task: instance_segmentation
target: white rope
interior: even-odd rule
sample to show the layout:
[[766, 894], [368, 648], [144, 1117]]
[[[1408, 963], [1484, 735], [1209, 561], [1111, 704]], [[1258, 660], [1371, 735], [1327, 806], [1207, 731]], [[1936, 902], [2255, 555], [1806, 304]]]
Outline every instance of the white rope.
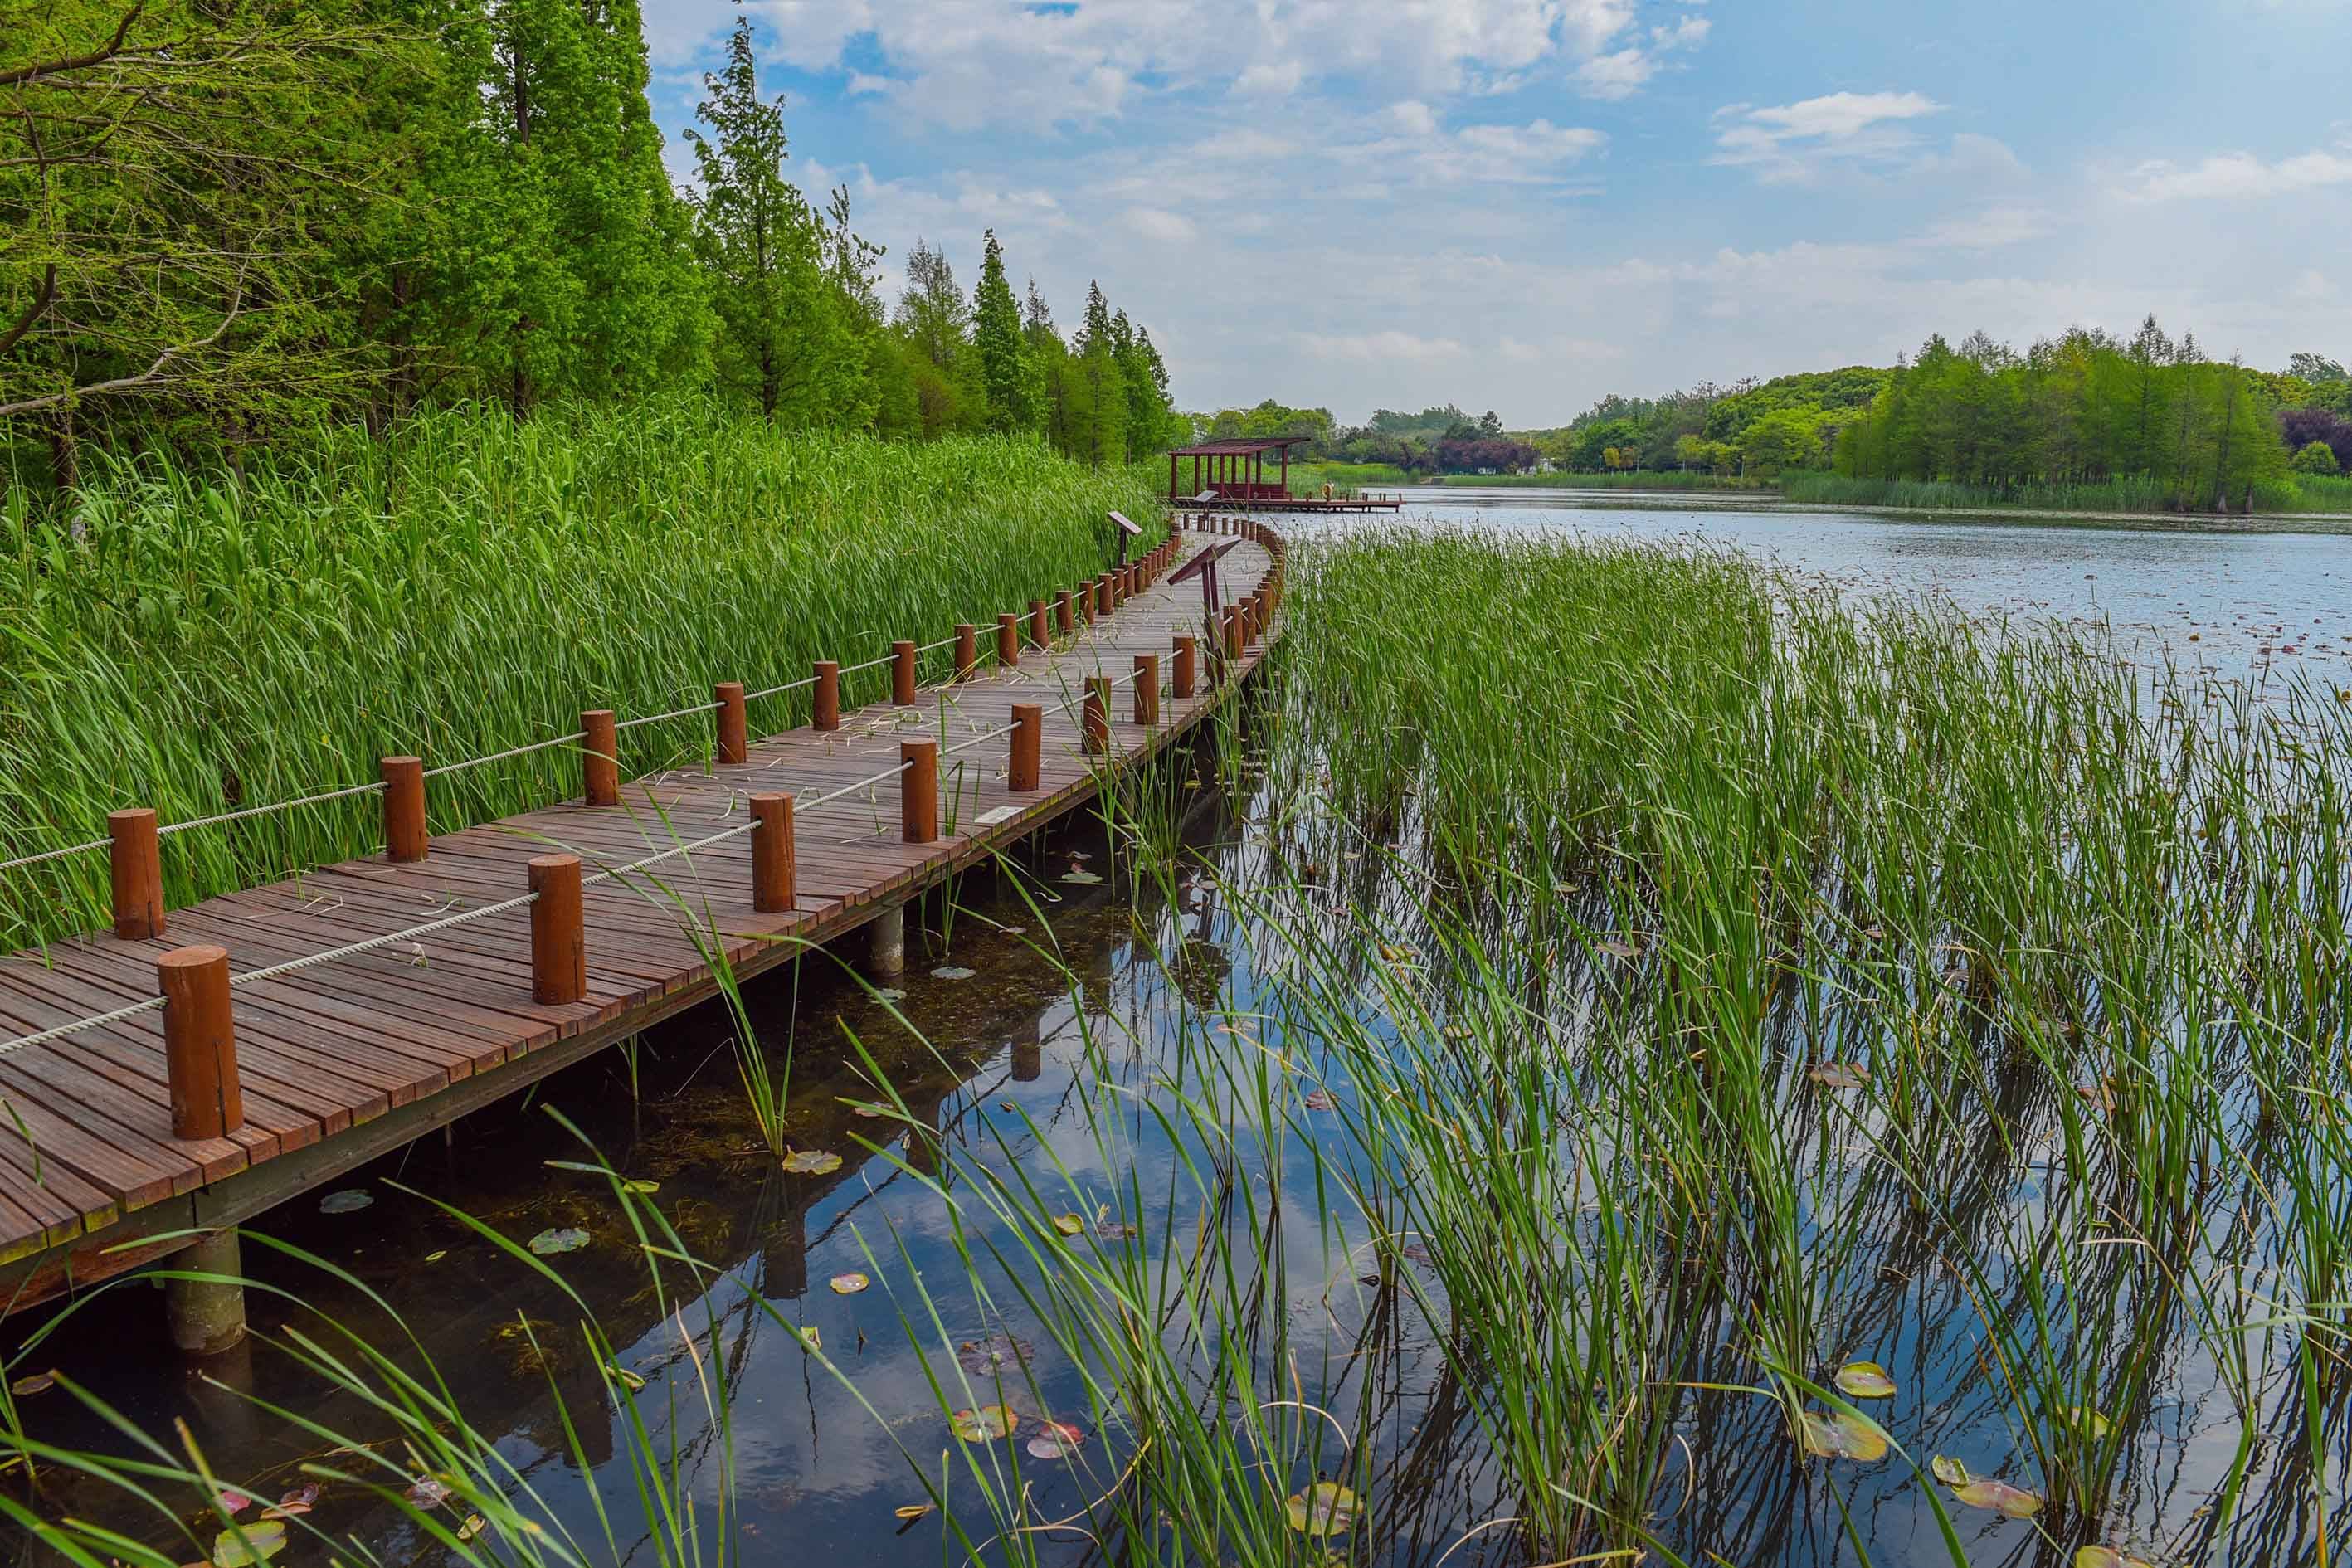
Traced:
[[164, 998], [158, 996], [103, 1014], [76, 1020], [0, 1044], [0, 1058], [23, 1048], [128, 1019], [162, 1007]]
[[751, 831], [758, 826], [755, 818], [698, 840], [671, 847], [625, 865], [599, 871], [583, 879], [583, 888], [634, 872], [672, 858], [691, 853]]
[[796, 812], [811, 810], [861, 790], [869, 788], [905, 771], [911, 764], [903, 762], [897, 766], [866, 779], [845, 786], [796, 806]]
[[692, 705], [667, 712], [634, 718], [617, 722], [614, 726], [616, 731], [641, 725], [663, 721], [698, 713], [713, 711], [720, 706], [717, 701], [711, 701]]
[[413, 927], [231, 976], [229, 984], [233, 986], [259, 982], [367, 952], [527, 906], [538, 897], [534, 891]]
[[806, 686], [814, 686], [817, 678], [813, 675], [797, 680], [789, 682], [757, 692], [747, 694], [746, 702], [760, 700]]
[[106, 847], [110, 843], [110, 839], [102, 838], [47, 850], [0, 863], [0, 873]]
[[585, 740], [585, 731], [574, 731], [569, 734], [520, 746], [488, 755], [424, 770], [423, 777], [432, 778], [558, 746], [569, 745]]
[[982, 732], [955, 745], [944, 748], [941, 752], [942, 756], [953, 755], [959, 752], [1011, 732], [1019, 727], [1017, 721], [995, 730]]
[[385, 784], [381, 780], [365, 784], [355, 785], [288, 801], [244, 808], [201, 818], [162, 826], [157, 830], [159, 837], [205, 826], [217, 825], [307, 805], [323, 803], [383, 790]]
[[895, 651], [861, 664], [839, 668], [836, 671], [836, 676], [845, 676], [878, 667], [884, 664], [894, 662], [897, 657]]

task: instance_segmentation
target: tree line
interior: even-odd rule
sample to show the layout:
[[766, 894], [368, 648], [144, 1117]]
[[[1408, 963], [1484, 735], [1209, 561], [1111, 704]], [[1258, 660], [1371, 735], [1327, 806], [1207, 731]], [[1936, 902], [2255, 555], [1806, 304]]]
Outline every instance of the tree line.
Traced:
[[698, 175], [692, 189], [672, 184], [646, 96], [649, 71], [638, 0], [312, 0], [301, 6], [228, 0], [7, 0], [0, 64], [0, 436], [46, 450], [51, 481], [72, 486], [85, 445], [218, 453], [233, 463], [324, 417], [388, 427], [424, 405], [493, 403], [521, 416], [548, 400], [612, 400], [698, 389], [758, 408], [779, 426], [846, 428], [911, 439], [976, 431], [1032, 432], [1093, 463], [1128, 462], [1186, 435], [1151, 337], [1092, 287], [1076, 331], [1065, 338], [1034, 283], [1017, 299], [992, 231], [968, 296], [940, 250], [917, 243], [895, 302], [881, 297], [883, 249], [855, 232], [845, 188], [814, 204], [788, 177], [782, 98], [761, 96], [751, 22], [740, 19], [688, 133]]

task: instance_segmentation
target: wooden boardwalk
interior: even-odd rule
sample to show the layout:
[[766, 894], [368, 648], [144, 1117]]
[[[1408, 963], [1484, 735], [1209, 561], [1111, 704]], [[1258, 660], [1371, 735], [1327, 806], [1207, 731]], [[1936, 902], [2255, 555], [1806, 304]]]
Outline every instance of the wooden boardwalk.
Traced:
[[[0, 1313], [113, 1274], [184, 1246], [179, 1231], [234, 1225], [717, 993], [698, 937], [746, 976], [858, 927], [1092, 797], [1100, 768], [1148, 759], [1202, 720], [1254, 670], [1265, 644], [1249, 645], [1213, 679], [1200, 584], [1165, 576], [1210, 544], [1232, 546], [1216, 568], [1225, 601], [1239, 601], [1278, 576], [1280, 542], [1253, 524], [1223, 521], [1242, 541], [1182, 534], [1161, 555], [1154, 579], [1098, 623], [999, 668], [994, 626], [980, 628], [981, 668], [964, 681], [922, 689], [916, 704], [845, 710], [835, 731], [803, 728], [751, 743], [744, 763], [656, 774], [625, 784], [618, 807], [570, 803], [434, 837], [424, 860], [359, 859], [168, 912], [165, 936], [140, 942], [97, 935], [0, 961]], [[752, 794], [783, 793], [808, 803], [896, 767], [904, 741], [938, 741], [940, 828], [936, 842], [905, 843], [896, 779], [793, 811], [795, 900], [785, 913], [753, 909], [753, 836], [741, 834], [583, 890], [587, 992], [573, 1005], [533, 1002], [531, 910], [522, 907], [234, 989], [234, 1028], [245, 1125], [217, 1139], [175, 1139], [160, 1011], [8, 1050], [5, 1042], [156, 997], [158, 956], [190, 944], [218, 944], [238, 974], [412, 928], [522, 894], [531, 858], [569, 849], [593, 876], [743, 825]], [[1044, 707], [1039, 787], [1010, 789], [1006, 727], [1015, 702]], [[1087, 677], [1112, 678], [1108, 752], [1085, 754], [1081, 703]], [[1134, 656], [1160, 655], [1159, 723], [1133, 721]], [[1171, 695], [1172, 643], [1179, 636], [1200, 636], [1201, 669], [1192, 697]]]

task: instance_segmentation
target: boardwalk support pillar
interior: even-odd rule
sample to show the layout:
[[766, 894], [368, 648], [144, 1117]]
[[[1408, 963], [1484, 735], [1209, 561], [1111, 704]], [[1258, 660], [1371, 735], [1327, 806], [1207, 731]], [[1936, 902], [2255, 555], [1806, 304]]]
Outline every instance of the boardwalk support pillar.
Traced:
[[131, 808], [108, 814], [114, 932], [120, 940], [142, 940], [163, 935], [166, 927], [160, 882], [160, 848], [155, 813], [150, 808]]
[[421, 759], [411, 756], [387, 756], [381, 760], [380, 767], [383, 788], [383, 816], [386, 858], [392, 863], [412, 863], [425, 860], [428, 853], [425, 785]]
[[581, 864], [576, 855], [554, 854], [532, 858], [527, 867], [530, 889], [536, 896], [530, 906], [532, 1000], [542, 1005], [574, 1004], [585, 999], [585, 966]]
[[168, 1266], [174, 1270], [216, 1276], [218, 1279], [166, 1279], [165, 1310], [170, 1335], [175, 1348], [187, 1354], [204, 1356], [217, 1354], [236, 1347], [246, 1335], [246, 1307], [242, 1279], [241, 1258], [237, 1233], [230, 1228], [209, 1234], [170, 1258]]
[[868, 968], [876, 977], [892, 977], [903, 974], [906, 965], [905, 906], [901, 904], [883, 912], [868, 922]]
[[920, 845], [936, 842], [939, 836], [938, 741], [929, 738], [901, 741], [901, 766], [899, 773], [903, 843]]

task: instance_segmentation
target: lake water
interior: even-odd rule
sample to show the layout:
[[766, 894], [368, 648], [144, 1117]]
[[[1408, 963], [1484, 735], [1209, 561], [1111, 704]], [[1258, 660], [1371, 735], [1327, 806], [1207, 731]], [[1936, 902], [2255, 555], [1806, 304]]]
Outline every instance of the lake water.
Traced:
[[[1238, 1090], [1265, 1058], [1311, 1073], [1318, 1043], [1249, 1031], [1284, 955], [1259, 952], [1216, 893], [1218, 877], [1249, 886], [1296, 805], [1254, 780], [1246, 748], [1190, 752], [1167, 784], [1202, 877], [1129, 888], [1101, 836], [1080, 822], [1036, 847], [1026, 878], [974, 876], [886, 999], [826, 961], [755, 986], [749, 1016], [772, 1071], [791, 1074], [791, 1142], [845, 1156], [837, 1171], [796, 1176], [765, 1152], [737, 1073], [732, 1018], [706, 1007], [459, 1127], [351, 1177], [366, 1207], [325, 1213], [314, 1195], [260, 1227], [320, 1255], [342, 1279], [247, 1244], [247, 1269], [305, 1300], [255, 1295], [256, 1344], [199, 1367], [162, 1350], [156, 1295], [142, 1284], [104, 1292], [47, 1344], [12, 1353], [11, 1376], [54, 1365], [156, 1435], [187, 1420], [218, 1474], [266, 1500], [301, 1486], [303, 1464], [363, 1468], [362, 1458], [247, 1401], [278, 1404], [414, 1472], [392, 1418], [305, 1371], [283, 1347], [331, 1314], [417, 1367], [430, 1360], [546, 1527], [570, 1532], [586, 1562], [663, 1563], [636, 1500], [625, 1385], [580, 1347], [583, 1310], [603, 1325], [647, 1429], [704, 1513], [701, 1561], [722, 1561], [714, 1509], [725, 1495], [743, 1561], [905, 1567], [964, 1558], [937, 1513], [902, 1521], [934, 1478], [975, 1539], [991, 1530], [987, 1493], [1021, 1494], [1025, 1521], [1078, 1519], [1118, 1491], [1139, 1448], [1025, 1300], [1021, 1232], [983, 1199], [997, 1183], [1023, 1184], [1166, 1300], [1207, 1227], [1266, 1252], [1272, 1295], [1237, 1332], [1254, 1347], [1279, 1323], [1286, 1351], [1258, 1382], [1370, 1436], [1377, 1517], [1330, 1561], [1419, 1567], [1522, 1563], [1506, 1529], [1462, 1537], [1507, 1512], [1506, 1493], [1433, 1335], [1362, 1262], [1363, 1226], [1316, 1200], [1334, 1126], [1292, 1109], [1268, 1126]], [[2341, 668], [2352, 633], [2352, 541], [1683, 507], [1626, 508], [1515, 491], [1415, 504], [1406, 523], [1572, 531], [1601, 539], [1708, 540], [1867, 591], [1937, 591], [1966, 609], [2093, 620], [2236, 671]], [[1892, 1465], [1832, 1484], [1790, 1456], [1778, 1407], [1748, 1397], [1696, 1394], [1658, 1498], [1660, 1537], [1689, 1562], [1812, 1567], [1855, 1561], [1849, 1528], [1884, 1564], [1948, 1563], [1924, 1489]], [[2011, 1441], [1977, 1357], [1976, 1307], [1959, 1280], [1921, 1277], [1903, 1308], [1909, 1325], [1885, 1352], [1935, 1448], [1992, 1463]], [[2201, 1350], [2176, 1352], [2122, 1515], [2137, 1528], [2180, 1527], [2233, 1462], [2221, 1386]], [[560, 1111], [716, 1271], [656, 1296], [620, 1204], [604, 1179], [551, 1165], [591, 1155], [548, 1111]], [[453, 1557], [384, 1497], [331, 1484], [301, 1522], [398, 1563]], [[2311, 1561], [2302, 1510], [2282, 1479], [2277, 1506], [2196, 1549], [2209, 1563]], [[121, 1451], [121, 1438], [55, 1388], [21, 1404], [30, 1432], [60, 1446]], [[1168, 1542], [1052, 1531], [1024, 1538], [1040, 1563], [1087, 1568], [1107, 1555], [1167, 1560]], [[37, 1508], [159, 1531], [118, 1495], [53, 1468]], [[2061, 1563], [2027, 1523], [1970, 1516], [1973, 1561]], [[1313, 1418], [1297, 1417], [1297, 1450], [1255, 1460], [1275, 1497], [1311, 1483], [1332, 1458]], [[517, 1242], [576, 1227], [586, 1245], [548, 1259], [571, 1289], [550, 1284], [452, 1211]], [[1022, 1422], [1014, 1444], [960, 1442], [946, 1410], [1003, 1399]], [[1243, 1199], [1213, 1220], [1201, 1205], [1200, 1170], [1233, 1159]], [[1691, 1383], [1751, 1377], [1728, 1320]], [[2293, 1470], [2293, 1427], [2252, 1460], [2254, 1489]], [[1169, 1108], [1186, 1098], [1234, 1135], [1221, 1153]], [[1063, 1457], [1033, 1457], [1024, 1446], [1052, 1418], [1084, 1437]], [[974, 1367], [992, 1347], [1021, 1352], [1003, 1382]], [[323, 1563], [326, 1542], [301, 1537], [281, 1562]], [[895, 1095], [904, 1121], [863, 1112]]]

